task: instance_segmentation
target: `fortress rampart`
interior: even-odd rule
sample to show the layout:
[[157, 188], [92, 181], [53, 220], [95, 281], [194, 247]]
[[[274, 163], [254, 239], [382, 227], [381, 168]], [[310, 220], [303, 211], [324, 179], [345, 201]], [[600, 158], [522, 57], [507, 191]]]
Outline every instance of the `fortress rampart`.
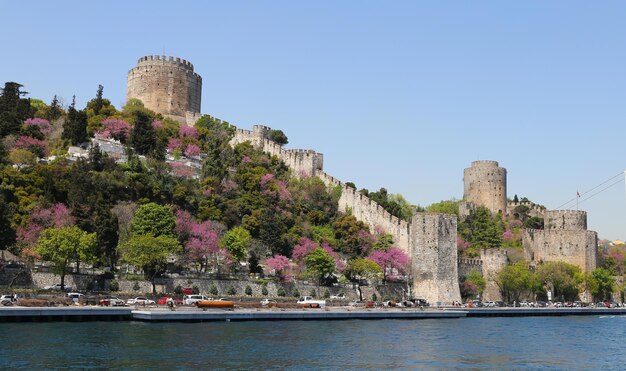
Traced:
[[284, 162], [298, 177], [317, 176], [330, 188], [340, 187], [342, 192], [338, 204], [339, 211], [353, 215], [357, 219], [367, 224], [372, 228], [378, 226], [393, 236], [395, 245], [403, 250], [411, 257], [412, 263], [413, 294], [433, 302], [449, 303], [461, 300], [458, 282], [456, 236], [456, 216], [451, 215], [419, 213], [409, 222], [393, 216], [380, 205], [351, 187], [323, 171], [323, 155], [312, 150], [287, 150], [277, 143], [269, 139], [271, 128], [261, 125], [255, 125], [252, 130], [236, 129], [230, 145], [247, 142], [269, 154], [274, 155]]
[[483, 276], [486, 281], [486, 286], [482, 296], [486, 300], [491, 300], [495, 301], [502, 300], [500, 289], [496, 282], [498, 273], [508, 264], [508, 257], [505, 250], [495, 249], [481, 249], [481, 259], [483, 264], [482, 269]]
[[499, 166], [497, 161], [474, 161], [469, 168], [464, 169], [464, 200], [473, 204], [486, 207], [493, 213], [501, 212], [506, 213], [507, 200], [506, 196], [507, 194], [506, 169]]
[[539, 230], [527, 229], [524, 233], [522, 241], [527, 260], [531, 261], [540, 262], [563, 261], [580, 267], [584, 272], [588, 273], [594, 270], [597, 266], [597, 234], [595, 231], [581, 230], [564, 230], [560, 229], [548, 230]]
[[138, 59], [137, 66], [128, 71], [127, 86], [127, 100], [134, 98], [139, 99], [143, 102], [145, 107], [190, 126], [200, 117], [202, 80], [201, 76], [195, 72], [192, 63], [178, 57], [151, 55]]
[[587, 214], [585, 211], [571, 210], [552, 210], [544, 212], [544, 225], [546, 230], [587, 230]]

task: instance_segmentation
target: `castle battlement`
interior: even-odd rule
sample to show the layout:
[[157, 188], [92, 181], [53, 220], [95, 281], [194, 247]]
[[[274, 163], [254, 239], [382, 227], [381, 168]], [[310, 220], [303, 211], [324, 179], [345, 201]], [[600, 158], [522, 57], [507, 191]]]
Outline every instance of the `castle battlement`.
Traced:
[[137, 63], [139, 65], [144, 65], [151, 64], [155, 62], [158, 62], [162, 64], [167, 63], [180, 66], [181, 67], [193, 71], [194, 69], [193, 64], [184, 59], [179, 58], [179, 57], [155, 55], [147, 55], [149, 56], [144, 56], [139, 59]]
[[587, 214], [585, 211], [577, 210], [549, 210], [544, 212], [544, 222], [546, 230], [587, 230]]
[[488, 160], [476, 160], [478, 161], [473, 161], [471, 164], [472, 167], [479, 167], [477, 166], [486, 167], [498, 167], [499, 165], [498, 161]]
[[461, 265], [461, 264], [469, 266], [478, 266], [482, 267], [483, 262], [479, 259], [463, 258], [458, 258], [458, 264]]

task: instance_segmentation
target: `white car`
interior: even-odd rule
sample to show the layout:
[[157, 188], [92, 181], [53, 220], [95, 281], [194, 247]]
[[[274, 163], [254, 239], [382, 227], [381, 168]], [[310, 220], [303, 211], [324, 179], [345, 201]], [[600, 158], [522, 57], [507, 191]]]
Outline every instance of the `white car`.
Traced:
[[340, 294], [330, 296], [330, 299], [334, 299], [341, 300], [345, 299], [345, 294], [343, 293], [338, 293]]
[[85, 294], [79, 293], [77, 293], [71, 292], [67, 294], [67, 297], [71, 299], [74, 303], [78, 303], [84, 295]]
[[154, 300], [149, 299], [145, 297], [138, 297], [127, 300], [126, 304], [129, 305], [140, 305], [144, 306], [149, 305], [154, 305], [156, 304]]
[[4, 305], [6, 306], [13, 305], [16, 301], [17, 303], [17, 296], [15, 295], [2, 295], [0, 298], [0, 305]]
[[260, 303], [263, 306], [271, 306], [276, 304], [276, 301], [272, 299], [269, 299], [265, 298], [261, 300]]
[[201, 295], [185, 295], [183, 299], [183, 304], [186, 305], [194, 305], [199, 301], [207, 301], [212, 300], [211, 298]]
[[64, 287], [61, 286], [61, 284], [53, 284], [55, 285], [50, 285], [43, 288], [46, 290], [59, 290], [72, 291], [72, 287], [69, 285], [64, 285]]

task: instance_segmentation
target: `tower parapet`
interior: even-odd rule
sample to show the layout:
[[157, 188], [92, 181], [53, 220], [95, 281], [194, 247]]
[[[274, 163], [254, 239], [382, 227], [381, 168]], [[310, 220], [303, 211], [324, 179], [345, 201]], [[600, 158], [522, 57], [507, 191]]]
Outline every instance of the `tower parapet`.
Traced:
[[505, 214], [507, 205], [507, 188], [506, 169], [499, 166], [498, 161], [474, 161], [469, 168], [464, 169], [464, 197], [465, 201], [470, 202], [478, 206], [483, 206], [489, 209], [493, 213], [501, 212]]
[[202, 77], [194, 71], [193, 64], [184, 59], [178, 57], [168, 56], [150, 55], [139, 58], [137, 66], [129, 70], [127, 81], [127, 100], [134, 98], [141, 100], [145, 107], [187, 125], [192, 125], [200, 117]]
[[587, 230], [587, 214], [585, 211], [573, 210], [550, 210], [545, 212], [544, 220], [545, 230]]

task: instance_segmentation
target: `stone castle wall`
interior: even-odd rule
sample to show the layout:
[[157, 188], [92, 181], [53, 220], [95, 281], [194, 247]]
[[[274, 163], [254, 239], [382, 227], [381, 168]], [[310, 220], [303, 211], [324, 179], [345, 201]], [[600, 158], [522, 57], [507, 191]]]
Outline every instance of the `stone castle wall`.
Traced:
[[580, 230], [533, 230], [529, 229], [524, 232], [522, 242], [527, 260], [537, 262], [542, 262], [561, 261], [578, 266], [586, 273], [593, 271], [597, 266], [597, 235], [596, 231]]
[[501, 212], [506, 213], [507, 201], [507, 184], [506, 169], [499, 166], [497, 161], [474, 161], [469, 168], [464, 169], [464, 200], [473, 204], [486, 207], [493, 213]]
[[488, 300], [497, 301], [502, 300], [500, 289], [496, 282], [497, 275], [508, 263], [508, 259], [506, 251], [498, 249], [484, 249], [481, 251], [482, 269], [483, 276], [486, 281], [486, 287], [483, 293], [484, 300]]
[[[342, 192], [338, 204], [339, 211], [353, 215], [356, 219], [368, 224], [370, 228], [379, 227], [393, 236], [395, 245], [407, 253], [412, 259], [412, 272], [414, 292], [413, 297], [417, 295], [432, 302], [449, 303], [460, 300], [457, 269], [456, 224], [456, 216], [439, 214], [417, 214], [410, 223], [392, 215], [376, 202], [323, 171], [323, 155], [311, 150], [286, 150], [280, 145], [268, 138], [272, 128], [256, 124], [252, 130], [236, 129], [230, 144], [234, 145], [248, 141], [254, 146], [269, 154], [277, 156], [299, 177], [318, 176], [329, 188], [340, 187]], [[418, 275], [414, 272], [419, 268]], [[425, 258], [427, 262], [419, 260]]]
[[587, 230], [587, 214], [585, 211], [571, 210], [552, 210], [544, 212], [544, 229], [549, 230]]
[[143, 102], [145, 107], [188, 125], [192, 125], [200, 117], [202, 80], [201, 76], [194, 72], [193, 64], [183, 59], [156, 55], [158, 56], [145, 56], [139, 59], [137, 65], [128, 72], [127, 85], [127, 99], [136, 98]]
[[410, 227], [412, 252], [411, 256], [413, 287], [413, 296], [426, 299], [432, 303], [451, 303], [455, 301], [461, 301], [458, 279], [458, 269], [456, 239], [457, 221], [456, 216], [452, 215], [425, 213], [418, 213], [412, 218]]

